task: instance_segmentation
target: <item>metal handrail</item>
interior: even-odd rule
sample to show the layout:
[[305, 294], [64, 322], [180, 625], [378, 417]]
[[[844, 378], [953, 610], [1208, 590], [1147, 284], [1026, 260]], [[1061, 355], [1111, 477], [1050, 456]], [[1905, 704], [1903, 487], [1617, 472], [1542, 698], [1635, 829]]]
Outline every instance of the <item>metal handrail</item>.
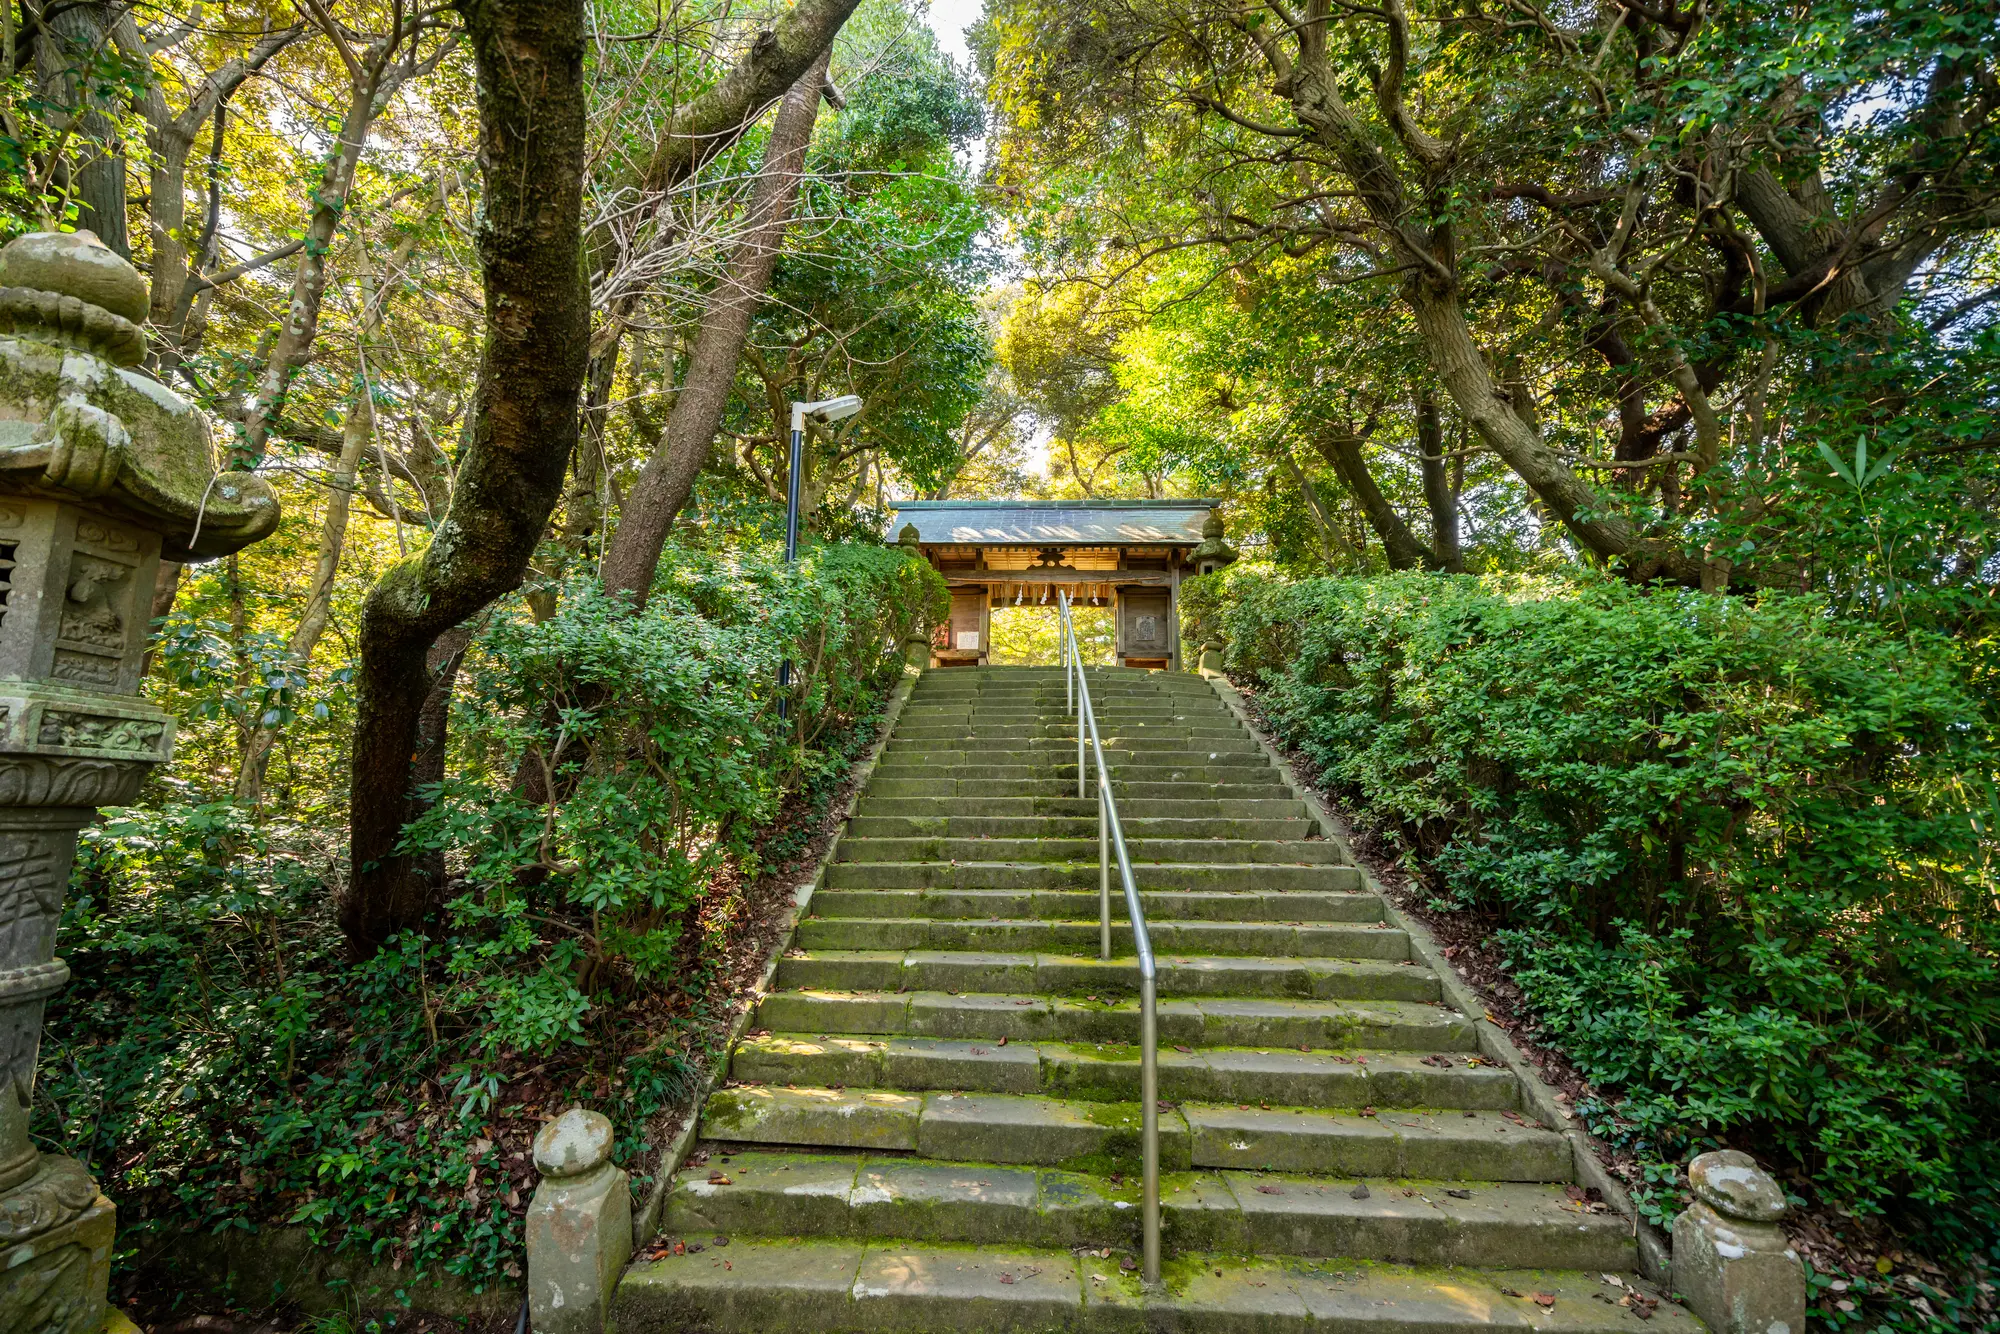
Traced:
[[1143, 1174], [1142, 1221], [1143, 1236], [1142, 1277], [1150, 1285], [1160, 1281], [1161, 1235], [1157, 1065], [1158, 1047], [1156, 967], [1146, 923], [1111, 786], [1066, 592], [1058, 589], [1065, 671], [1066, 711], [1077, 714], [1078, 798], [1085, 796], [1087, 766], [1084, 745], [1087, 732], [1097, 774], [1100, 858], [1100, 959], [1111, 958], [1110, 868], [1115, 857], [1132, 931], [1140, 978], [1140, 1032]]

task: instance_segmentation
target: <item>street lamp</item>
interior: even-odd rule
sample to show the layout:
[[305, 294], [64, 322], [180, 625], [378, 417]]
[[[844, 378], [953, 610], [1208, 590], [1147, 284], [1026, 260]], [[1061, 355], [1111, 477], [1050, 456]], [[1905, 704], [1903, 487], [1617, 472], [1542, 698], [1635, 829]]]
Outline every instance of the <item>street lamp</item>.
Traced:
[[[806, 402], [792, 401], [790, 405], [790, 444], [787, 489], [787, 505], [785, 559], [788, 564], [796, 561], [800, 516], [800, 503], [805, 423], [808, 417], [824, 426], [853, 416], [861, 410], [864, 401], [857, 395], [849, 394], [823, 400]], [[782, 719], [788, 712], [785, 692], [790, 685], [791, 665], [789, 658], [781, 662], [778, 682], [780, 694], [779, 713]]]

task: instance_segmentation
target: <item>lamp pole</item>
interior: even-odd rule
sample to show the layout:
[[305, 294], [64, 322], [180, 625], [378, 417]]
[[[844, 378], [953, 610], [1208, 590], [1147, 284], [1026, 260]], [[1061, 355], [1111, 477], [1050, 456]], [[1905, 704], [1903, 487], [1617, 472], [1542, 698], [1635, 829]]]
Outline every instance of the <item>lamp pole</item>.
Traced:
[[[825, 426], [857, 414], [864, 404], [859, 396], [850, 394], [824, 400], [806, 402], [792, 401], [790, 405], [790, 427], [785, 548], [784, 557], [787, 565], [796, 561], [799, 531], [805, 424], [809, 417]], [[778, 680], [780, 718], [788, 716], [788, 691], [791, 679], [791, 660], [787, 658], [781, 662]]]

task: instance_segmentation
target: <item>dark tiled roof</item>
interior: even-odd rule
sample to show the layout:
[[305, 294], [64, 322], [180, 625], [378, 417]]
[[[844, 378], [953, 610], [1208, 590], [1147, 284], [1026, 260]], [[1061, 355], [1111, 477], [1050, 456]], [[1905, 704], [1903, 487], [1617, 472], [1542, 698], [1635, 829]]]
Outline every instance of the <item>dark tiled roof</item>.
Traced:
[[927, 545], [1090, 545], [1094, 546], [1200, 544], [1202, 526], [1217, 502], [1211, 500], [1022, 502], [970, 500], [897, 504], [887, 537], [892, 541], [906, 523], [916, 524], [921, 542]]

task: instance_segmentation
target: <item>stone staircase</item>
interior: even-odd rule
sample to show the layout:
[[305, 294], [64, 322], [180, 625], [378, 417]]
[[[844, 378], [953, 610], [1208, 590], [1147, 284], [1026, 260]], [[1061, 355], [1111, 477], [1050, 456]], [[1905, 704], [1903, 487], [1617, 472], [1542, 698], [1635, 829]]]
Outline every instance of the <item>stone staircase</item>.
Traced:
[[[1094, 668], [1091, 689], [1159, 965], [1164, 1285], [1147, 1291], [1136, 1274], [1140, 1189], [1136, 968], [1130, 956], [1098, 960], [1096, 802], [1076, 797], [1076, 753], [1060, 669], [933, 670], [919, 680], [769, 994], [701, 1116], [702, 1145], [670, 1189], [663, 1226], [669, 1254], [635, 1264], [619, 1285], [610, 1316], [616, 1331], [1355, 1330], [1437, 1333], [1495, 1327], [1565, 1331], [1701, 1328], [1678, 1307], [1630, 1297], [1636, 1255], [1630, 1220], [1575, 1198], [1568, 1141], [1525, 1115], [1515, 1075], [1477, 1055], [1476, 1035], [1335, 843], [1324, 840], [1260, 747], [1201, 678]], [[1114, 954], [1132, 947], [1114, 889]]]

